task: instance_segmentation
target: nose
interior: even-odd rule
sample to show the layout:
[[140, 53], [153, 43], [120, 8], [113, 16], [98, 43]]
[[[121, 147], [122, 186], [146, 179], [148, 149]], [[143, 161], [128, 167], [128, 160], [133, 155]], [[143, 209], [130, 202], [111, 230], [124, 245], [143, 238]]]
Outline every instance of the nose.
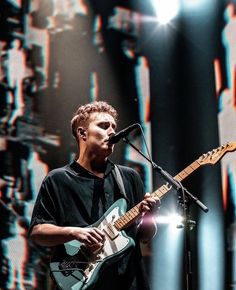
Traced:
[[108, 130], [108, 134], [109, 136], [115, 134], [115, 130], [111, 125]]

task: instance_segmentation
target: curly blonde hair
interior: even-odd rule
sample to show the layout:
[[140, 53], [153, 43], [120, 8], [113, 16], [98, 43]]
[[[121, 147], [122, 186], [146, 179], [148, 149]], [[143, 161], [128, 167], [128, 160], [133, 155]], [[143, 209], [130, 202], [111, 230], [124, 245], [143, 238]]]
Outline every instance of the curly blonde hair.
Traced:
[[79, 107], [75, 113], [71, 121], [71, 127], [73, 136], [76, 137], [77, 135], [77, 128], [82, 127], [86, 128], [88, 124], [88, 122], [92, 113], [97, 113], [95, 112], [102, 113], [107, 113], [111, 115], [114, 119], [116, 122], [118, 116], [117, 111], [110, 105], [107, 102], [103, 101], [96, 101], [80, 106]]

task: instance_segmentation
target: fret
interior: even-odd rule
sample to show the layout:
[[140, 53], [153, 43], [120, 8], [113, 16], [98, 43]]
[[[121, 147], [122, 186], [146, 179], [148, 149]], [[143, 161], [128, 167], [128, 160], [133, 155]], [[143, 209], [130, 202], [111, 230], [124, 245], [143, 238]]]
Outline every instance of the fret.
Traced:
[[180, 181], [187, 177], [188, 175], [184, 170], [183, 171], [179, 173], [179, 174], [174, 177], [176, 180]]
[[156, 190], [153, 195], [158, 196], [156, 197], [161, 198], [167, 191], [167, 190], [164, 185], [160, 188], [161, 189]]
[[190, 166], [189, 166], [183, 170], [185, 170], [185, 173], [186, 171], [189, 176], [194, 170], [191, 166]]
[[139, 207], [140, 203], [133, 208], [131, 209], [127, 212], [121, 217], [114, 222], [115, 226], [120, 230], [124, 229], [126, 227], [131, 223], [139, 216], [141, 215], [140, 210], [139, 212]]
[[200, 166], [196, 160], [195, 162], [193, 162], [190, 166], [193, 170], [194, 171], [195, 170]]

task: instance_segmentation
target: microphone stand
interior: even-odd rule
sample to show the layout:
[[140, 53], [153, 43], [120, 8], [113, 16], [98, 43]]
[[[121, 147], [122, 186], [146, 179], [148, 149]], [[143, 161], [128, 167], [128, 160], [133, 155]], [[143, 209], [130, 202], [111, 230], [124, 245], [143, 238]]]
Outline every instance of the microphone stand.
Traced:
[[168, 172], [164, 170], [145, 155], [133, 144], [130, 141], [127, 137], [123, 137], [123, 141], [128, 144], [133, 148], [141, 155], [151, 164], [153, 169], [159, 173], [166, 181], [174, 187], [178, 194], [178, 201], [182, 208], [184, 215], [184, 223], [185, 233], [184, 237], [185, 243], [186, 269], [186, 290], [192, 290], [192, 255], [190, 239], [190, 232], [197, 223], [191, 219], [189, 210], [191, 202], [194, 202], [200, 209], [206, 213], [208, 210], [207, 206], [205, 205], [196, 197], [185, 188], [183, 187], [181, 183], [173, 178]]

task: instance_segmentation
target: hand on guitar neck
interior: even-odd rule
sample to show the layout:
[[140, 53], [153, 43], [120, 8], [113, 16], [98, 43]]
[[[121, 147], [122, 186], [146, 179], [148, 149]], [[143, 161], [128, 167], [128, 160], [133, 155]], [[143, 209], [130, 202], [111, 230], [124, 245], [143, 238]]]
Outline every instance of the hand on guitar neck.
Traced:
[[150, 241], [156, 234], [157, 233], [157, 229], [155, 217], [155, 213], [159, 210], [161, 202], [158, 196], [151, 196], [150, 193], [146, 193], [144, 197], [144, 199], [140, 204], [139, 209], [142, 215], [142, 219], [139, 225], [139, 234], [141, 242], [146, 243]]
[[140, 204], [140, 210], [144, 216], [147, 212], [155, 213], [160, 207], [161, 202], [159, 197], [157, 196], [151, 196], [151, 194], [150, 193], [146, 193], [144, 197], [144, 199]]

